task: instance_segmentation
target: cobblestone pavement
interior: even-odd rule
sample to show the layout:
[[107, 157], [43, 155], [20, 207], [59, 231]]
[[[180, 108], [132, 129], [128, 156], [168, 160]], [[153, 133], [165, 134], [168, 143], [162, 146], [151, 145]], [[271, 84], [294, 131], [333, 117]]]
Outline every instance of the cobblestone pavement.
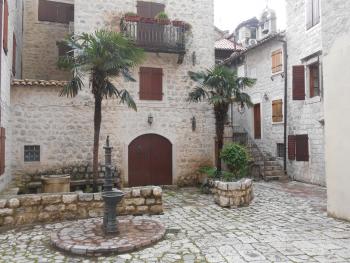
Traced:
[[164, 195], [165, 209], [164, 215], [151, 217], [164, 223], [168, 229], [166, 238], [154, 246], [135, 253], [109, 257], [89, 258], [73, 257], [56, 251], [49, 245], [49, 234], [54, 230], [70, 224], [69, 222], [24, 228], [10, 231], [0, 234], [0, 262], [140, 262], [251, 262], [255, 263], [266, 262], [350, 262], [350, 223], [335, 220], [327, 217], [325, 210], [325, 189], [296, 183], [290, 183], [286, 185], [275, 183], [255, 183], [255, 199], [250, 207], [235, 209], [223, 209], [214, 204], [211, 196], [201, 195], [197, 189], [192, 188], [177, 190], [167, 190]]

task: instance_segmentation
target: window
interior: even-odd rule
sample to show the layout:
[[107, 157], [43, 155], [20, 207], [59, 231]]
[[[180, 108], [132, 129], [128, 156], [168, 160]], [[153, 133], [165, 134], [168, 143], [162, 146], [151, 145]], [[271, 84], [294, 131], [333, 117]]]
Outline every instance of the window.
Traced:
[[260, 104], [258, 104], [254, 105], [254, 138], [255, 139], [261, 139], [261, 106]]
[[6, 55], [8, 51], [8, 22], [9, 14], [8, 5], [8, 1], [6, 0], [4, 2], [4, 16], [3, 33], [3, 48]]
[[296, 66], [293, 66], [293, 100], [305, 100], [305, 69], [304, 65], [300, 65]]
[[272, 122], [275, 123], [283, 122], [283, 100], [281, 99], [277, 100], [272, 101]]
[[137, 13], [140, 17], [151, 18], [155, 18], [160, 12], [164, 12], [165, 8], [165, 5], [163, 4], [151, 2], [139, 1], [137, 3]]
[[163, 95], [162, 91], [163, 79], [163, 70], [160, 68], [155, 68], [141, 67], [140, 70], [140, 100], [162, 100]]
[[277, 143], [277, 157], [284, 158], [285, 154], [285, 147], [284, 143]]
[[320, 22], [320, 0], [306, 0], [306, 21], [307, 19], [306, 24], [307, 29], [309, 29], [316, 25]]
[[320, 78], [319, 69], [319, 65], [320, 64], [316, 63], [309, 66], [309, 72], [310, 98], [317, 97], [315, 96], [320, 96]]
[[309, 160], [309, 142], [308, 135], [290, 135], [288, 138], [288, 159], [291, 160], [301, 161], [308, 162]]
[[278, 50], [273, 52], [272, 55], [272, 72], [273, 74], [278, 73], [282, 71], [283, 64], [282, 53], [282, 49], [280, 49]]
[[40, 146], [36, 145], [33, 145], [29, 146], [24, 146], [24, 161], [27, 162], [39, 162], [40, 160]]
[[53, 22], [65, 24], [69, 24], [69, 22], [74, 21], [74, 5], [72, 4], [63, 3], [51, 1], [43, 0], [39, 0], [38, 16], [38, 20], [41, 21]]
[[17, 46], [16, 37], [14, 33], [13, 36], [13, 50], [12, 65], [12, 72], [13, 76], [16, 76], [16, 61], [17, 57], [16, 54], [17, 50]]
[[5, 171], [5, 138], [6, 140], [5, 133], [5, 128], [2, 128], [1, 126], [0, 131], [0, 175], [3, 175]]

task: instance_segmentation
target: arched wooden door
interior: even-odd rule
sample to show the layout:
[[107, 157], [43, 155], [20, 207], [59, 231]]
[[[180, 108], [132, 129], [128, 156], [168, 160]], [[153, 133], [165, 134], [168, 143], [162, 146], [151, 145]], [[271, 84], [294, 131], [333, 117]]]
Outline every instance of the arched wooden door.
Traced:
[[128, 151], [128, 182], [130, 187], [136, 186], [155, 185], [172, 185], [172, 145], [169, 140], [161, 136], [154, 134], [147, 134], [139, 137], [130, 143]]

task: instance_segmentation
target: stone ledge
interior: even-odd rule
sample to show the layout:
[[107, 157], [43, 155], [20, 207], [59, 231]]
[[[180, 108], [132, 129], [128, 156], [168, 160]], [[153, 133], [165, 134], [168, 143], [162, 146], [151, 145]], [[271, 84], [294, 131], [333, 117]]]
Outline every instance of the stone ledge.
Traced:
[[214, 187], [213, 191], [215, 203], [222, 207], [237, 207], [248, 206], [254, 198], [253, 191], [253, 181], [250, 179], [243, 179], [237, 182], [228, 182], [214, 181]]
[[[83, 219], [98, 217], [103, 216], [104, 204], [100, 193], [93, 194], [89, 193], [75, 192], [76, 193], [40, 194], [2, 197], [0, 200], [0, 228], [10, 228], [21, 225], [53, 222], [66, 220]], [[151, 215], [163, 213], [162, 196], [162, 188], [155, 186], [128, 188], [123, 189], [125, 196], [121, 203], [117, 207], [118, 215], [142, 215], [146, 214]]]

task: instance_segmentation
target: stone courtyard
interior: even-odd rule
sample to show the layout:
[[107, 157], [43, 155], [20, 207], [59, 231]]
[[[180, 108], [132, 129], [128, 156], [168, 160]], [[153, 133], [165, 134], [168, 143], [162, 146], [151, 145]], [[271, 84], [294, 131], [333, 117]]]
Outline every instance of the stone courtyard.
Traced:
[[255, 199], [250, 207], [235, 209], [224, 209], [214, 204], [213, 197], [209, 195], [202, 195], [197, 188], [188, 188], [176, 190], [166, 190], [164, 194], [165, 214], [151, 217], [165, 224], [167, 231], [166, 238], [154, 246], [133, 253], [107, 257], [91, 258], [76, 257], [61, 253], [52, 248], [49, 242], [50, 232], [71, 224], [67, 222], [15, 229], [0, 234], [0, 262], [109, 262], [256, 262], [350, 262], [350, 224], [327, 217], [326, 210], [326, 189], [294, 182], [286, 184], [264, 183], [255, 183]]

